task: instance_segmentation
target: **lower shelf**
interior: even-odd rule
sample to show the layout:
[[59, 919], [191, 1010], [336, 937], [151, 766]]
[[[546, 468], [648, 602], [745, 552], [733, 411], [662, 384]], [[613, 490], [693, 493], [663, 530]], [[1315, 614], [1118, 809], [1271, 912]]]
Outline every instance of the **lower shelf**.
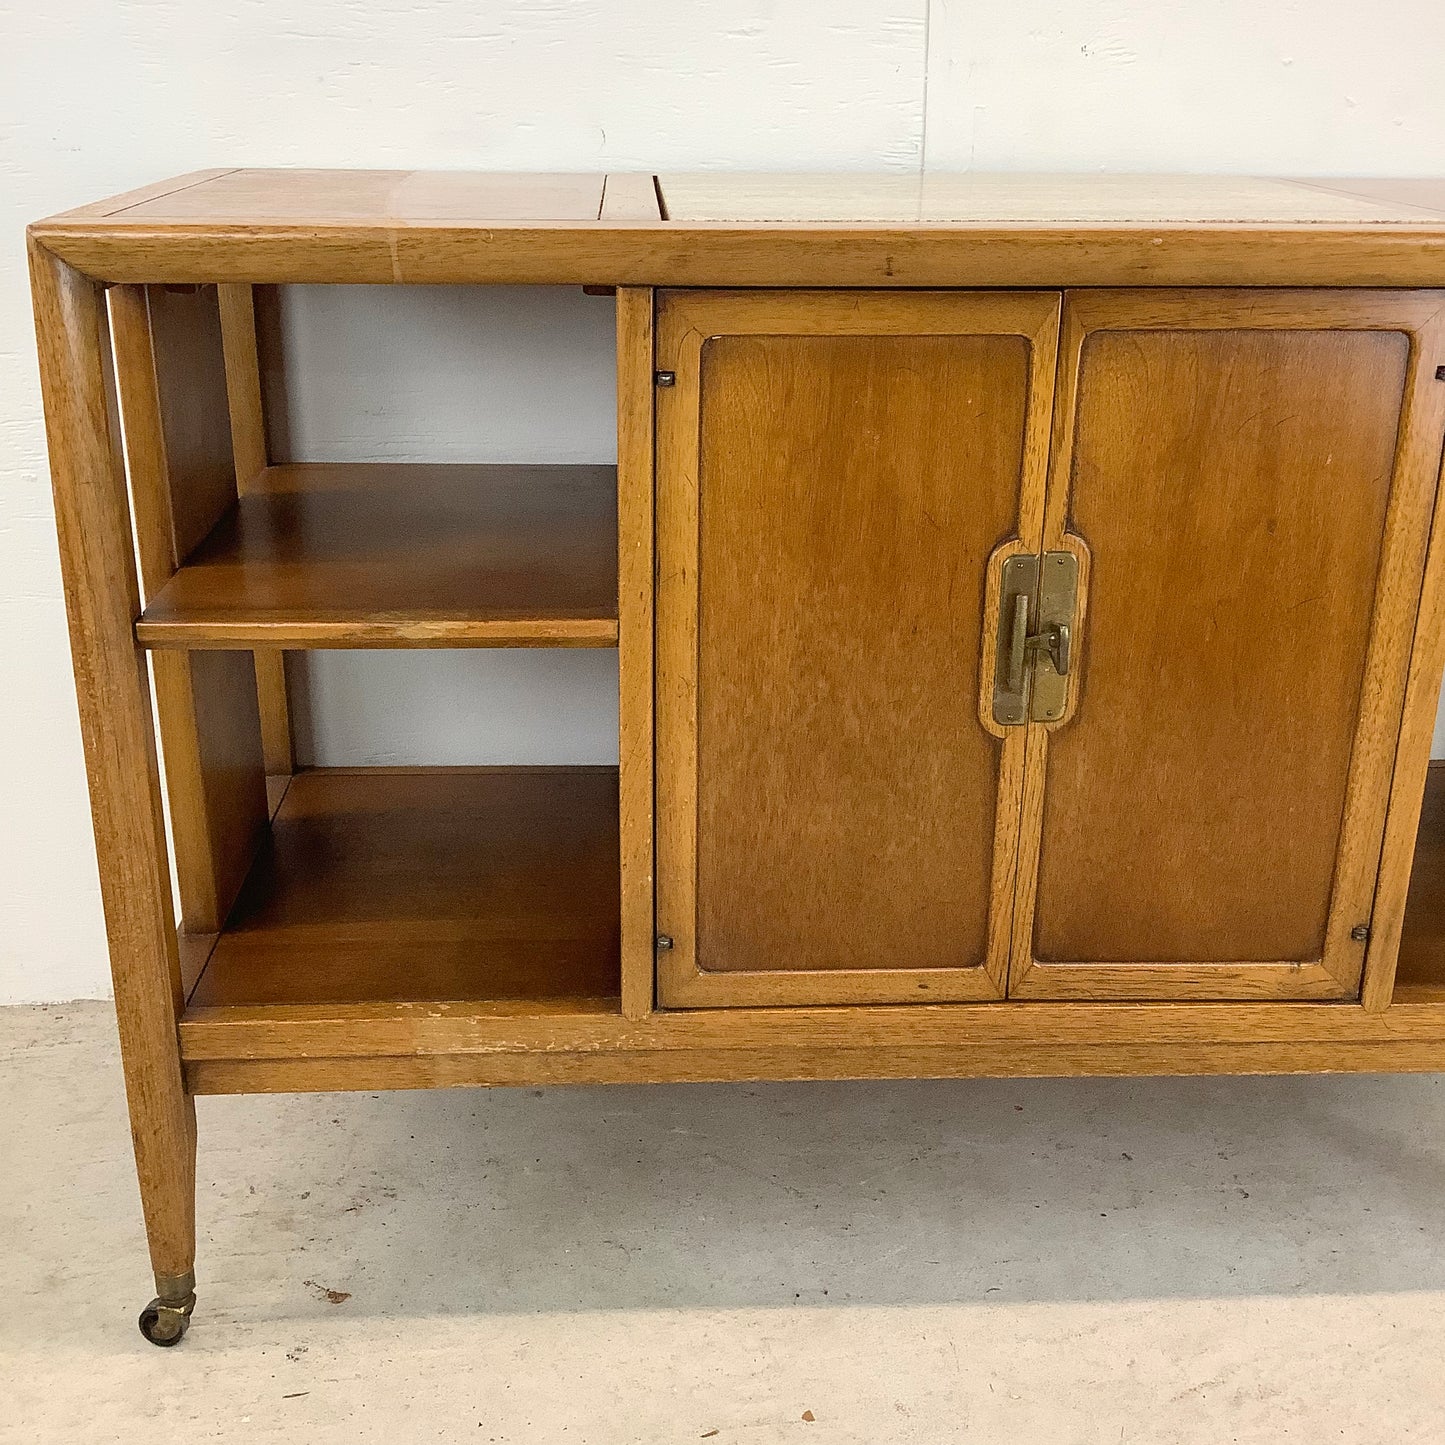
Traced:
[[300, 773], [290, 782], [264, 846], [189, 998], [191, 1007], [509, 1000], [614, 1000], [620, 995], [618, 791], [616, 768], [499, 768], [319, 769]]

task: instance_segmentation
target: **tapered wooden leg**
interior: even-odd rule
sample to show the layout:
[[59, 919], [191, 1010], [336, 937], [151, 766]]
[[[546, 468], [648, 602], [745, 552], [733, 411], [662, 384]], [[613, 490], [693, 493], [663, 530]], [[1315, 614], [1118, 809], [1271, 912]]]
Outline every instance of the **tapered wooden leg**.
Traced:
[[195, 1251], [195, 1113], [184, 1082], [178, 1044], [181, 980], [162, 817], [159, 773], [145, 660], [133, 637], [139, 598], [124, 474], [117, 434], [103, 288], [30, 240], [30, 262], [59, 544], [131, 1126], [146, 1227], [160, 1305], [171, 1312], [158, 1329], [157, 1343], [172, 1343], [184, 1329], [173, 1312], [189, 1315]]

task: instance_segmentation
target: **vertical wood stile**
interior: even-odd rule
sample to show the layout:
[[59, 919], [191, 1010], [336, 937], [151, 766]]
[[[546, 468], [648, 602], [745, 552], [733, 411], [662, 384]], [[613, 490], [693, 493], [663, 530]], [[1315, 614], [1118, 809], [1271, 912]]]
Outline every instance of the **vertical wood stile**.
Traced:
[[654, 479], [653, 294], [650, 288], [622, 287], [617, 290], [619, 727], [620, 731], [619, 782], [621, 865], [621, 960], [623, 1013], [630, 1019], [644, 1018], [653, 1008], [655, 955], [654, 878], [653, 673]]
[[[1366, 1011], [1383, 1011], [1392, 999], [1427, 775], [1429, 770], [1436, 710], [1445, 671], [1445, 508], [1439, 504], [1440, 488], [1445, 486], [1444, 467], [1439, 475], [1423, 582], [1407, 676], [1403, 713], [1387, 808], [1384, 841], [1371, 921], [1371, 937], [1366, 957], [1361, 999]], [[1436, 335], [1434, 353], [1427, 353], [1427, 364], [1440, 353], [1445, 339]]]

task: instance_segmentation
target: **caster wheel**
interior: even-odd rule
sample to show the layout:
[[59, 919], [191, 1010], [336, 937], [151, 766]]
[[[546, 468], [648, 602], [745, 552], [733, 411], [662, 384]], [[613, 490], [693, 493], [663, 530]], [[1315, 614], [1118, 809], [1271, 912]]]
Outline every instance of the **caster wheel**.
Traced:
[[187, 1331], [196, 1296], [192, 1293], [181, 1303], [168, 1303], [158, 1299], [153, 1300], [140, 1314], [138, 1322], [140, 1331], [146, 1340], [160, 1347], [170, 1347], [178, 1344]]

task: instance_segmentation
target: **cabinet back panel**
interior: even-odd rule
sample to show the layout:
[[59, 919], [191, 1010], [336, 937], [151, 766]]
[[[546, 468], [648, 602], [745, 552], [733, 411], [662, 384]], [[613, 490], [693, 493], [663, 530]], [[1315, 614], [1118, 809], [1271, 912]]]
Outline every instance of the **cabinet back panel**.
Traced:
[[980, 725], [976, 706], [985, 569], [990, 550], [1016, 529], [1029, 383], [1030, 347], [1021, 336], [715, 336], [702, 349], [698, 581], [698, 963], [714, 971], [967, 967], [982, 964], [986, 953], [999, 744]]
[[1077, 402], [1068, 524], [1092, 549], [1081, 693], [1074, 722], [1053, 734], [1048, 752], [1034, 944], [1039, 961], [1176, 961], [1309, 960], [1322, 957], [1409, 359], [1409, 337], [1391, 330], [1177, 330], [1097, 331], [1084, 342]]

